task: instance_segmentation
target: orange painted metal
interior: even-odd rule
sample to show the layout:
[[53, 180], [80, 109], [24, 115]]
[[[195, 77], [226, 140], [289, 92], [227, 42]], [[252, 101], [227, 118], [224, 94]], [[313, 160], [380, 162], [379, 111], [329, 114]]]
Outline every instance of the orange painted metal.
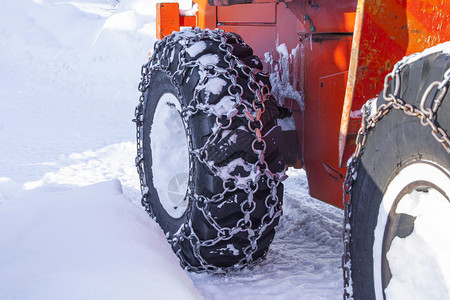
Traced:
[[[355, 140], [359, 126], [354, 126], [350, 130], [350, 120], [352, 101], [356, 79], [356, 71], [358, 66], [359, 48], [361, 38], [362, 20], [362, 13], [364, 5], [364, 0], [359, 0], [358, 2], [355, 20], [355, 24], [353, 38], [350, 63], [349, 68], [349, 72], [345, 95], [341, 119], [339, 135], [339, 165], [341, 168], [347, 159], [348, 159], [355, 148]], [[357, 122], [358, 125], [361, 122]]]
[[214, 29], [217, 27], [217, 8], [208, 4], [208, 0], [193, 0], [197, 5], [198, 3], [197, 22], [197, 27], [205, 29], [205, 28]]
[[161, 40], [164, 36], [169, 35], [174, 31], [179, 31], [180, 27], [179, 16], [179, 3], [158, 3], [156, 6], [156, 38]]
[[161, 39], [165, 36], [170, 34], [174, 31], [179, 31], [181, 27], [194, 27], [214, 29], [217, 27], [217, 8], [209, 5], [207, 0], [194, 0], [193, 2], [198, 5], [198, 10], [195, 16], [180, 16], [179, 3], [156, 3], [156, 38]]
[[383, 78], [393, 68], [394, 64], [404, 56], [421, 51], [442, 42], [450, 40], [450, 5], [448, 1], [436, 0], [385, 0], [381, 1], [373, 0], [359, 0], [358, 5], [351, 61], [349, 72], [349, 81], [347, 87], [340, 131], [339, 152], [339, 159], [341, 164], [345, 162], [353, 151], [354, 147], [354, 139], [357, 129], [351, 123], [356, 121], [350, 118], [351, 111], [356, 111], [360, 109], [363, 103], [379, 94], [383, 87]]

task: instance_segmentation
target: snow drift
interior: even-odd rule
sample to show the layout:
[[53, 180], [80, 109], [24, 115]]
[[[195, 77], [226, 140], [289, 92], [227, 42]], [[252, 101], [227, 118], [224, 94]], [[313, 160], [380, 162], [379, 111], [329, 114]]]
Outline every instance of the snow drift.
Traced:
[[0, 299], [190, 299], [231, 299], [341, 299], [341, 211], [310, 198], [304, 172], [291, 170], [285, 185], [285, 212], [265, 262], [254, 269], [222, 276], [184, 273], [159, 228], [140, 207], [139, 182], [134, 164], [135, 150], [135, 125], [131, 122], [139, 95], [137, 88], [141, 66], [145, 61], [154, 41], [154, 2], [147, 0], [18, 0], [0, 2]]
[[150, 219], [146, 213], [123, 196], [121, 186], [118, 179], [72, 190], [53, 192], [31, 192], [20, 198], [2, 204], [0, 208], [0, 299], [178, 299], [196, 299], [200, 296], [189, 277], [179, 266], [178, 260], [171, 250], [160, 228]]

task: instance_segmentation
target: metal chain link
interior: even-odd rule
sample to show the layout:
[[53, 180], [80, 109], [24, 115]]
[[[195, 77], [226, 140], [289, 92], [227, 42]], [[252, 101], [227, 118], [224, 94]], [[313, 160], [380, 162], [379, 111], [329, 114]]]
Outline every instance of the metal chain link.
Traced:
[[[351, 237], [351, 223], [352, 187], [357, 178], [357, 171], [361, 156], [366, 142], [367, 136], [375, 125], [379, 121], [394, 108], [403, 112], [409, 116], [417, 117], [423, 126], [427, 126], [431, 127], [431, 133], [439, 143], [443, 146], [446, 152], [450, 154], [450, 140], [445, 130], [439, 126], [435, 119], [440, 105], [447, 91], [450, 80], [450, 69], [445, 72], [442, 81], [436, 81], [431, 83], [425, 91], [421, 99], [419, 108], [407, 103], [399, 97], [401, 83], [400, 74], [404, 67], [410, 64], [409, 57], [405, 57], [395, 65], [392, 72], [386, 75], [384, 83], [383, 97], [386, 103], [379, 106], [376, 111], [372, 111], [374, 98], [370, 100], [361, 107], [362, 117], [362, 122], [355, 142], [356, 148], [354, 153], [347, 163], [347, 172], [343, 187], [344, 223], [343, 233], [344, 253], [342, 257], [343, 278], [344, 288], [343, 299], [353, 299], [353, 294], [351, 274], [351, 258], [349, 245]], [[426, 103], [433, 89], [437, 89], [435, 96], [432, 100], [430, 105], [426, 108]], [[392, 81], [393, 93], [389, 91], [389, 85]]]
[[[212, 228], [217, 231], [217, 236], [207, 240], [201, 240], [196, 233], [189, 217], [193, 206], [188, 206], [187, 217], [184, 223], [169, 241], [176, 252], [183, 267], [191, 271], [223, 273], [257, 264], [263, 257], [257, 259], [253, 256], [258, 250], [257, 242], [266, 230], [282, 213], [281, 202], [277, 195], [279, 183], [286, 178], [285, 171], [274, 173], [270, 171], [264, 156], [265, 142], [262, 138], [263, 123], [260, 117], [265, 110], [265, 102], [271, 97], [270, 90], [263, 82], [255, 80], [257, 75], [268, 77], [268, 74], [247, 66], [232, 54], [233, 47], [227, 40], [232, 39], [238, 43], [243, 43], [239, 36], [216, 29], [215, 31], [197, 29], [175, 33], [155, 43], [154, 51], [150, 59], [142, 68], [139, 90], [141, 94], [135, 113], [137, 148], [136, 166], [139, 174], [143, 205], [150, 216], [155, 217], [150, 206], [149, 191], [144, 170], [143, 141], [143, 130], [145, 94], [149, 86], [152, 71], [164, 71], [178, 90], [178, 98], [182, 99], [179, 87], [188, 71], [198, 68], [205, 77], [200, 78], [199, 86], [211, 79], [220, 76], [231, 82], [228, 88], [228, 95], [234, 99], [236, 103], [232, 111], [224, 115], [216, 114], [216, 123], [211, 134], [201, 148], [195, 150], [191, 138], [190, 118], [199, 112], [210, 113], [205, 105], [199, 101], [200, 92], [195, 88], [192, 98], [187, 105], [182, 104], [180, 115], [185, 124], [190, 156], [190, 167], [187, 197], [202, 214]], [[225, 175], [208, 159], [208, 150], [232, 124], [236, 118], [246, 119], [248, 130], [254, 137], [252, 148], [258, 161], [251, 166], [253, 178]], [[201, 248], [210, 247], [222, 241], [229, 240], [239, 232], [247, 232], [248, 244], [243, 250], [244, 257], [232, 266], [224, 268], [212, 265], [201, 255]], [[239, 189], [247, 194], [247, 199], [240, 204], [242, 216], [233, 227], [223, 227], [215, 221], [210, 211], [211, 204], [220, 204], [225, 202], [227, 195]], [[194, 161], [204, 164], [214, 175], [223, 179], [223, 192], [215, 195], [210, 198], [194, 194]], [[187, 61], [186, 49], [195, 43], [207, 40], [219, 43], [218, 47], [229, 67], [223, 68], [213, 64], [203, 64], [198, 60]], [[252, 224], [251, 215], [257, 206], [253, 196], [259, 188], [258, 184], [264, 175], [270, 192], [265, 201], [267, 212], [261, 219], [260, 224]], [[184, 257], [179, 245], [187, 240], [190, 244], [194, 254], [200, 266], [193, 266]], [[248, 86], [254, 94], [254, 100], [250, 103], [242, 98], [244, 89], [237, 81], [241, 73], [248, 78]], [[183, 45], [178, 55], [178, 65], [175, 71], [168, 70], [172, 61], [177, 44]]]

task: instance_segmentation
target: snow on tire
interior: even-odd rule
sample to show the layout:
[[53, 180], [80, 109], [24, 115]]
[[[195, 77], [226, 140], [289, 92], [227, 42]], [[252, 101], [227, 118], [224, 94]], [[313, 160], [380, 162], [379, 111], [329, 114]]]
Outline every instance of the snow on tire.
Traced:
[[264, 258], [275, 233], [275, 228], [282, 213], [283, 186], [281, 182], [285, 177], [285, 165], [278, 147], [274, 142], [281, 129], [275, 123], [279, 113], [276, 101], [270, 93], [268, 75], [260, 71], [262, 64], [238, 35], [221, 31], [202, 30], [198, 29], [175, 33], [155, 43], [154, 53], [148, 63], [143, 66], [143, 75], [140, 87], [142, 94], [136, 113], [138, 133], [138, 149], [137, 164], [141, 179], [144, 206], [153, 218], [159, 223], [183, 266], [192, 271], [208, 271], [222, 273], [253, 265]]
[[[450, 270], [448, 229], [450, 224], [450, 155], [439, 141], [432, 135], [430, 126], [423, 126], [417, 116], [409, 116], [401, 109], [391, 109], [373, 128], [368, 135], [357, 171], [357, 177], [352, 190], [351, 235], [350, 248], [354, 299], [445, 299], [450, 295]], [[396, 81], [392, 79], [387, 89], [392, 92], [397, 86], [399, 98], [417, 108], [421, 108], [421, 100], [428, 87], [435, 82], [442, 82], [450, 67], [450, 55], [438, 50], [437, 52], [417, 58], [403, 66]], [[436, 114], [435, 123], [447, 132], [450, 128], [450, 93], [447, 91]], [[424, 108], [431, 107], [437, 90], [429, 94]], [[386, 103], [382, 93], [377, 100], [377, 107]]]

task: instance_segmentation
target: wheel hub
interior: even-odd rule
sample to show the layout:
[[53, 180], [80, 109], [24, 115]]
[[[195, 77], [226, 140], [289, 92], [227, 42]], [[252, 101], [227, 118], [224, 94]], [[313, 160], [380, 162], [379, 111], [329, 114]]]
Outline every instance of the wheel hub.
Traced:
[[181, 107], [179, 100], [172, 94], [166, 93], [158, 101], [150, 134], [150, 143], [152, 151], [152, 162], [153, 184], [158, 194], [160, 202], [165, 210], [172, 218], [180, 218], [186, 210], [188, 202], [186, 196], [188, 187], [189, 169], [189, 156], [185, 125], [180, 115]]
[[374, 257], [374, 270], [375, 290], [377, 299], [407, 299], [416, 297], [421, 298], [442, 298], [442, 293], [450, 293], [450, 260], [448, 256], [450, 249], [450, 242], [448, 242], [448, 230], [450, 226], [450, 176], [446, 170], [434, 163], [420, 162], [411, 164], [400, 171], [389, 184], [382, 202], [375, 231], [375, 239], [373, 251]]

